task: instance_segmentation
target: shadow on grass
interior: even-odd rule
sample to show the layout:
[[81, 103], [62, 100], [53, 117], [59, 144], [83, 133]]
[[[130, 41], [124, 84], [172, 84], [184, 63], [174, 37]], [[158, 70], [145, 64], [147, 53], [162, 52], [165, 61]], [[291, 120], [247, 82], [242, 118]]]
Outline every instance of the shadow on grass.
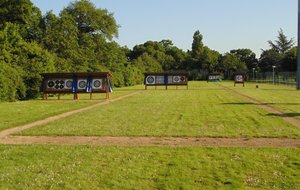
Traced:
[[256, 105], [254, 103], [248, 102], [234, 102], [230, 103], [221, 103], [224, 105]]
[[225, 105], [300, 105], [300, 103], [259, 103], [259, 104], [248, 102], [234, 102], [230, 103], [222, 103]]
[[280, 114], [271, 113], [267, 114], [267, 116], [271, 116], [284, 117], [296, 117], [300, 116], [300, 113], [288, 113]]

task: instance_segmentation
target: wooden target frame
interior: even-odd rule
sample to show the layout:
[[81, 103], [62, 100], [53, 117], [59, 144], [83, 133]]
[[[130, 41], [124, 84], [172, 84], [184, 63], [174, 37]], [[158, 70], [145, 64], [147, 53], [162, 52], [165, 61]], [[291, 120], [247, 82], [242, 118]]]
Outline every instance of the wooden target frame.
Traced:
[[246, 76], [245, 73], [234, 73], [234, 86], [235, 88], [236, 84], [243, 84], [243, 88], [245, 85]]
[[92, 72], [90, 73], [44, 73], [40, 75], [43, 77], [41, 88], [41, 92], [43, 93], [43, 99], [47, 99], [49, 94], [58, 94], [58, 100], [61, 94], [74, 94], [74, 100], [79, 100], [79, 93], [90, 93], [90, 99], [92, 99], [92, 93], [106, 93], [106, 99], [109, 99], [109, 95], [112, 91], [112, 87], [111, 82], [112, 75], [108, 72]]
[[186, 86], [188, 90], [188, 73], [186, 72], [161, 72], [153, 73], [155, 72], [150, 72], [148, 73], [144, 73], [144, 81], [145, 89], [146, 91], [148, 86], [154, 86], [156, 90], [157, 88], [157, 86], [165, 86], [166, 91], [168, 88], [168, 86], [176, 86], [176, 90], [178, 87], [179, 86]]

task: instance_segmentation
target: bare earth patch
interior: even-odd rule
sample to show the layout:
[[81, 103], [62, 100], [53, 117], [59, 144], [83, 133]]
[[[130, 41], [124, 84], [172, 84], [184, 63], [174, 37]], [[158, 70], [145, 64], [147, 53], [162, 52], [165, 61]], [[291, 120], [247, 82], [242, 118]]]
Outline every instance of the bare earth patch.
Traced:
[[275, 147], [296, 148], [300, 148], [300, 139], [294, 139], [272, 138], [191, 138], [169, 137], [82, 137], [78, 136], [74, 137], [59, 137], [37, 136], [8, 136], [0, 139], [0, 144], [41, 144], [64, 145], [105, 145], [128, 146], [162, 146], [181, 147], [188, 146], [211, 147]]

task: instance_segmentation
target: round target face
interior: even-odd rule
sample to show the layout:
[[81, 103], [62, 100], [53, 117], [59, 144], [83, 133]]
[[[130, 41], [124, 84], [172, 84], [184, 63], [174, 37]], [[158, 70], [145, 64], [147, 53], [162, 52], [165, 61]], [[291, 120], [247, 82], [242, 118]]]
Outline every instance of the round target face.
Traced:
[[53, 88], [55, 84], [54, 81], [48, 81], [47, 87], [48, 86], [49, 88]]
[[59, 89], [60, 87], [59, 83], [58, 85], [57, 83], [55, 86], [55, 89]]
[[85, 88], [86, 86], [86, 81], [80, 81], [78, 85], [80, 88]]
[[154, 81], [155, 80], [153, 76], [149, 76], [148, 78], [147, 76], [147, 83], [152, 84]]
[[183, 76], [181, 76], [180, 79], [180, 81], [184, 82], [185, 81], [185, 77]]
[[64, 80], [60, 80], [60, 84], [64, 84]]
[[65, 86], [61, 84], [59, 87], [61, 89], [65, 88], [63, 87]]
[[59, 84], [60, 82], [60, 80], [56, 80], [55, 83], [55, 84]]
[[101, 81], [99, 80], [95, 80], [93, 84], [94, 87], [97, 88], [101, 87]]
[[73, 82], [69, 80], [69, 81], [66, 82], [66, 86], [67, 88], [71, 88], [73, 84]]
[[243, 81], [243, 76], [241, 75], [237, 75], [236, 77], [236, 81], [241, 82]]
[[175, 81], [173, 82], [179, 82], [180, 78], [177, 76], [175, 76], [173, 80]]

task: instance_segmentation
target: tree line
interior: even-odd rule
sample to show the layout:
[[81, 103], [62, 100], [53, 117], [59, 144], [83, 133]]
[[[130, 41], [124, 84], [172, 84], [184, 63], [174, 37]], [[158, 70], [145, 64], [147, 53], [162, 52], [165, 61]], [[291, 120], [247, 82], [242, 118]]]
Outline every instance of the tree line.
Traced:
[[177, 71], [189, 71], [192, 80], [198, 80], [206, 78], [198, 71], [215, 72], [221, 72], [226, 77], [230, 77], [230, 73], [237, 71], [242, 71], [246, 72], [254, 68], [262, 72], [271, 71], [273, 64], [281, 71], [296, 71], [296, 56], [297, 48], [293, 47], [294, 39], [288, 39], [280, 29], [276, 42], [269, 41], [270, 49], [264, 50], [259, 59], [257, 59], [255, 53], [249, 49], [236, 49], [224, 54], [211, 49], [203, 44], [203, 37], [199, 30], [193, 34], [193, 41], [191, 45], [191, 50], [185, 51], [175, 46], [171, 40], [165, 39], [158, 41], [149, 41], [135, 46], [131, 49], [121, 46], [113, 40], [118, 37], [118, 30], [119, 26], [114, 17], [107, 9], [98, 8], [88, 0], [81, 0], [72, 2], [57, 15], [51, 11], [43, 15], [39, 9], [29, 0], [0, 0], [0, 101], [11, 101], [36, 98], [40, 96], [41, 73], [50, 72], [95, 72], [110, 71], [113, 76], [113, 85], [119, 87], [139, 84], [143, 83], [143, 72]]

